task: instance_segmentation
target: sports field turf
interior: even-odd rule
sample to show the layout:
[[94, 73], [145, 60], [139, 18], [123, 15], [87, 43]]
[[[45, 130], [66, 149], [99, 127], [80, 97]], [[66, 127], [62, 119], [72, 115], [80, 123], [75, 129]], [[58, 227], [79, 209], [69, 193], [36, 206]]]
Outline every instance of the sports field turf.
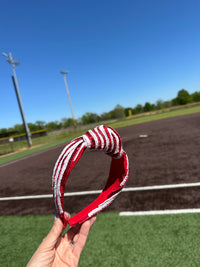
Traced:
[[[85, 267], [88, 266], [120, 266], [124, 267], [129, 266], [153, 266], [199, 266], [200, 258], [199, 238], [200, 234], [199, 221], [200, 223], [200, 214], [164, 215], [121, 217], [116, 213], [100, 213], [90, 233], [88, 241], [82, 254], [79, 266]], [[47, 234], [53, 222], [53, 216], [14, 216], [10, 217], [0, 217], [0, 224], [1, 231], [0, 248], [1, 254], [0, 259], [0, 266], [25, 266], [31, 256], [44, 236]]]
[[[123, 217], [119, 217], [118, 213], [109, 213], [105, 212], [98, 214], [97, 220], [92, 229], [88, 241], [81, 257], [80, 266], [176, 266], [199, 266], [200, 259], [199, 246], [200, 240], [199, 236], [200, 232], [199, 228], [200, 214], [159, 215], [153, 216]], [[0, 244], [0, 266], [25, 266], [31, 256], [51, 227], [53, 222], [53, 215], [32, 216], [5, 216], [0, 217], [0, 227], [1, 231]], [[116, 128], [126, 126], [131, 124], [144, 122], [169, 117], [193, 113], [200, 112], [200, 106], [158, 114], [116, 122], [112, 127]]]

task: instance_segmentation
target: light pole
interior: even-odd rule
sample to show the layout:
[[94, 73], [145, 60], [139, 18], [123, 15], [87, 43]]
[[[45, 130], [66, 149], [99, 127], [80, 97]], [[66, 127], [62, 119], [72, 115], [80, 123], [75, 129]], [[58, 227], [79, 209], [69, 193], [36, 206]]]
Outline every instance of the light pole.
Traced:
[[30, 148], [32, 144], [31, 136], [27, 123], [25, 119], [25, 116], [22, 103], [19, 87], [17, 78], [15, 69], [15, 65], [19, 65], [19, 62], [14, 58], [12, 56], [11, 51], [8, 56], [6, 53], [2, 53], [2, 55], [6, 57], [7, 59], [6, 61], [11, 64], [13, 70], [13, 74], [12, 79], [16, 94], [20, 111], [24, 126], [24, 127], [26, 134], [28, 145]]
[[68, 71], [60, 71], [60, 72], [63, 76], [66, 89], [67, 93], [70, 106], [72, 116], [74, 123], [75, 126], [75, 119], [74, 115], [71, 101], [70, 97], [70, 93], [69, 92], [66, 78], [66, 74], [68, 74]]

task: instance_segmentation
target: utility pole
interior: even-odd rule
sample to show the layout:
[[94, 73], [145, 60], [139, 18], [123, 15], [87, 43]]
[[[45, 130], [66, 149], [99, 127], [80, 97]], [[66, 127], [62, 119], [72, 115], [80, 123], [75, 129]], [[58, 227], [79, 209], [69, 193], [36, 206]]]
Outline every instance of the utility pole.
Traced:
[[74, 127], [75, 125], [75, 117], [73, 111], [72, 105], [70, 97], [70, 95], [67, 83], [66, 74], [68, 74], [68, 71], [60, 71], [60, 72], [63, 76], [66, 89], [67, 93], [70, 106], [72, 117], [72, 118], [74, 122]]
[[22, 101], [19, 88], [17, 77], [15, 69], [15, 65], [19, 65], [19, 62], [14, 58], [12, 56], [11, 51], [8, 56], [6, 53], [2, 53], [2, 55], [6, 57], [7, 59], [6, 61], [11, 64], [13, 70], [13, 74], [12, 79], [14, 87], [16, 94], [19, 107], [22, 119], [24, 126], [24, 127], [26, 134], [28, 145], [30, 148], [32, 144], [31, 135], [26, 121], [24, 112], [23, 108]]

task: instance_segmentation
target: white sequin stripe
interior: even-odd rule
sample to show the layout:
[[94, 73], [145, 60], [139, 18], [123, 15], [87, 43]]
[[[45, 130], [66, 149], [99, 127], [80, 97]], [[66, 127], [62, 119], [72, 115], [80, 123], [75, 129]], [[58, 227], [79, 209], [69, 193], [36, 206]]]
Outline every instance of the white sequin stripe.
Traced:
[[127, 180], [129, 175], [129, 162], [127, 154], [124, 152], [125, 153], [125, 157], [127, 161], [127, 173], [125, 177], [121, 183], [120, 184], [121, 187], [123, 187]]
[[91, 142], [87, 135], [85, 134], [83, 135], [82, 136], [82, 137], [84, 141], [85, 142], [87, 147], [90, 148], [91, 148]]
[[58, 179], [58, 183], [55, 189], [56, 190], [57, 202], [57, 203], [60, 213], [63, 213], [62, 205], [61, 200], [61, 195], [60, 186], [64, 172], [66, 168], [70, 158], [71, 158], [72, 153], [73, 155], [74, 150], [72, 150], [68, 155], [65, 161], [64, 160], [64, 164], [59, 177]]
[[[77, 143], [77, 141], [72, 142], [71, 144], [68, 144], [63, 150], [62, 153], [63, 159], [65, 155], [65, 158], [70, 152], [70, 151], [74, 149], [74, 145], [75, 147]], [[55, 166], [55, 169], [57, 166], [57, 169], [53, 176], [54, 180], [54, 185], [55, 187], [57, 183], [57, 179], [62, 165], [63, 160], [64, 159], [60, 160], [60, 162], [58, 161]], [[82, 142], [82, 141], [81, 139], [78, 143]], [[71, 145], [71, 148], [70, 146]]]
[[114, 152], [112, 153], [114, 154], [118, 154], [119, 152], [119, 155], [121, 151], [119, 151], [119, 145], [120, 141], [119, 138], [115, 132], [110, 129], [108, 130], [112, 131], [112, 133], [114, 136], [116, 140], [116, 148]]
[[86, 144], [84, 141], [83, 143], [79, 149], [79, 152], [78, 150], [73, 160], [73, 161], [77, 161], [76, 160], [78, 156], [81, 152], [83, 147], [87, 145]]
[[111, 197], [102, 203], [100, 204], [99, 205], [97, 208], [88, 213], [89, 218], [90, 217], [97, 213], [106, 207], [111, 203], [112, 203], [112, 202], [121, 191], [121, 190], [119, 191]]
[[97, 127], [93, 130], [95, 130], [95, 135], [96, 133], [99, 137], [101, 142], [101, 149], [105, 148], [104, 147], [104, 140], [100, 132], [99, 133], [99, 129], [98, 128], [100, 127]]
[[[114, 148], [114, 144], [113, 135], [112, 134], [114, 133], [113, 130], [112, 130], [109, 128], [107, 128], [108, 132], [109, 132], [111, 141], [111, 146], [112, 144], [110, 151], [107, 152], [112, 152]], [[118, 143], [119, 142], [119, 138], [115, 141]]]
[[124, 151], [122, 148], [121, 150], [118, 158], [120, 158], [122, 155]]
[[97, 149], [99, 144], [99, 143], [98, 139], [96, 135], [93, 131], [94, 130], [89, 130], [88, 132], [90, 133], [93, 138], [95, 142], [95, 149]]
[[[54, 197], [55, 201], [58, 200], [57, 201], [59, 209], [61, 212], [62, 213], [63, 211], [60, 198], [61, 197], [60, 186], [64, 172], [74, 151], [81, 142], [83, 142], [83, 140], [80, 140], [74, 144], [67, 152], [66, 150], [66, 157], [62, 166], [62, 161], [63, 162], [62, 160], [59, 165], [59, 170], [62, 169], [59, 175], [58, 176], [58, 172], [55, 178], [54, 189]], [[63, 168], [61, 169], [61, 167], [61, 165], [62, 167]], [[57, 200], [56, 197], [56, 195], [57, 196]]]
[[53, 174], [53, 176], [55, 176], [55, 172], [58, 164], [63, 155], [69, 146], [73, 144], [75, 141], [74, 139], [73, 141], [72, 141], [64, 147], [64, 148], [58, 158], [54, 167]]
[[106, 141], [105, 150], [107, 151], [109, 146], [109, 142], [110, 142], [106, 132], [104, 129], [103, 125], [102, 125], [100, 126], [99, 127], [99, 128], [105, 137]]
[[63, 169], [61, 171], [61, 176], [59, 176], [58, 183], [56, 187], [55, 186], [56, 194], [57, 198], [56, 199], [60, 214], [61, 213], [63, 213], [62, 205], [61, 200], [61, 195], [60, 186], [62, 179], [63, 173], [64, 175], [65, 168], [66, 168], [70, 158], [72, 157], [70, 156], [74, 153], [73, 152], [72, 150], [68, 155], [64, 163]]
[[[77, 147], [79, 144], [83, 142], [82, 138], [81, 140], [80, 140], [72, 145], [67, 151], [66, 150], [64, 156], [66, 157], [62, 160], [61, 160], [57, 169], [57, 172], [55, 176], [55, 187], [57, 187], [57, 182], [56, 184], [57, 180], [59, 180], [61, 176], [62, 179], [62, 176], [65, 170], [67, 162], [69, 158], [69, 155], [71, 155]], [[60, 173], [61, 166], [62, 168], [61, 172]], [[63, 163], [64, 160], [64, 165]]]
[[[56, 204], [59, 198], [59, 201], [61, 196], [60, 189], [60, 188], [57, 182], [58, 178], [59, 177], [56, 177], [54, 185], [54, 200]], [[70, 155], [71, 155], [69, 150], [68, 152], [67, 150], [66, 154], [68, 158]], [[64, 173], [63, 168], [61, 171], [61, 175]], [[63, 207], [59, 206], [59, 209], [62, 210], [62, 208]], [[70, 152], [73, 153], [73, 151]], [[67, 159], [66, 157], [65, 159]], [[65, 166], [65, 163], [64, 164]]]
[[56, 162], [54, 168], [52, 178], [52, 187], [53, 189], [56, 183], [55, 180], [60, 170], [59, 160], [61, 162], [63, 161], [61, 160], [64, 154], [67, 153], [68, 150], [70, 146], [72, 146], [75, 142], [75, 140], [72, 141], [68, 144], [65, 146]]
[[66, 145], [59, 156], [57, 160], [54, 168], [53, 175], [55, 175], [56, 168], [60, 160], [68, 148], [69, 147], [74, 143], [75, 143], [75, 140], [72, 141]]

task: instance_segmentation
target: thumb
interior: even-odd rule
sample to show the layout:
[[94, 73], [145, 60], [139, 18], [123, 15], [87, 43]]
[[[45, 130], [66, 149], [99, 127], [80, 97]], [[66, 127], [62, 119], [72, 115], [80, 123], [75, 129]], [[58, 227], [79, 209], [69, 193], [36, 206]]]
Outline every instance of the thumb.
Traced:
[[[53, 226], [48, 234], [44, 240], [43, 239], [42, 245], [47, 246], [55, 247], [56, 244], [59, 238], [62, 234], [63, 233], [65, 228], [62, 221], [59, 217], [56, 216], [55, 219]], [[67, 222], [69, 221], [70, 215], [66, 212], [65, 211], [64, 215]]]

